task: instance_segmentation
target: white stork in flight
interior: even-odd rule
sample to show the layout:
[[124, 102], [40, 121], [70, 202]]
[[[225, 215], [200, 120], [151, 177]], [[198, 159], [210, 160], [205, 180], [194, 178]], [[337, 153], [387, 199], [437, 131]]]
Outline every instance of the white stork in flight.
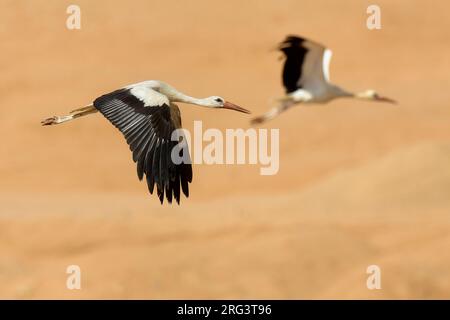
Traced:
[[374, 101], [396, 103], [394, 100], [381, 96], [374, 90], [368, 90], [358, 93], [353, 93], [345, 90], [329, 82], [329, 65], [332, 54], [331, 50], [322, 45], [307, 39], [296, 36], [289, 36], [279, 45], [278, 49], [283, 52], [285, 59], [282, 76], [283, 84], [285, 88], [286, 95], [278, 100], [280, 104], [261, 116], [252, 119], [252, 124], [257, 124], [272, 119], [293, 106], [300, 103], [326, 103], [334, 99], [342, 97], [355, 98]]
[[[213, 96], [201, 99], [188, 96], [178, 91], [169, 85], [160, 81], [151, 80], [130, 85], [99, 97], [91, 104], [85, 107], [74, 110], [68, 115], [51, 117], [42, 121], [41, 125], [53, 125], [63, 123], [98, 111], [104, 116], [118, 129], [122, 132], [132, 152], [133, 159], [137, 164], [137, 174], [141, 181], [145, 175], [150, 194], [152, 194], [156, 183], [157, 194], [162, 205], [165, 193], [168, 202], [172, 204], [172, 197], [179, 204], [180, 200], [180, 188], [187, 198], [189, 194], [188, 184], [192, 182], [192, 167], [190, 163], [183, 162], [179, 164], [175, 164], [171, 156], [172, 149], [180, 142], [171, 140], [172, 132], [176, 129], [181, 128], [181, 118], [179, 109], [175, 102], [182, 102], [210, 108], [219, 108], [235, 110], [240, 112], [249, 113], [249, 111], [231, 103], [218, 96]], [[180, 149], [180, 157], [187, 159], [182, 153], [184, 149]]]

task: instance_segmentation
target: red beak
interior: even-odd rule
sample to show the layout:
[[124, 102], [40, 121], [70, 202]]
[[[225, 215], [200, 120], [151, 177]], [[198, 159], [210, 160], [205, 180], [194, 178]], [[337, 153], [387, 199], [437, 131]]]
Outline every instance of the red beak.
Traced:
[[393, 104], [397, 104], [397, 101], [386, 97], [377, 97], [377, 101], [385, 102]]
[[233, 110], [244, 113], [250, 114], [251, 112], [248, 110], [232, 103], [227, 101], [225, 101], [223, 106], [222, 108], [226, 109]]

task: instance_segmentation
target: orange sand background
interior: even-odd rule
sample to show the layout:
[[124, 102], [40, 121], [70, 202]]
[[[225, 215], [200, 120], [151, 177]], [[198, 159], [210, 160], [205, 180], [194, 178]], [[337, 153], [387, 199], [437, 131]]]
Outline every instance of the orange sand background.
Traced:
[[[81, 8], [82, 30], [66, 30], [66, 7], [74, 1], [1, 1], [0, 17], [1, 56], [0, 61], [0, 133], [2, 138], [0, 169], [0, 298], [433, 298], [450, 298], [450, 80], [450, 26], [448, 1], [375, 1], [382, 9], [382, 30], [370, 31], [365, 26], [369, 1], [282, 0], [274, 1], [75, 1]], [[271, 99], [282, 94], [279, 54], [270, 50], [287, 34], [301, 34], [328, 45], [334, 52], [331, 68], [331, 80], [353, 91], [372, 88], [401, 102], [398, 106], [347, 100], [336, 101], [328, 105], [293, 109], [266, 126], [280, 129], [280, 172], [274, 176], [259, 176], [259, 165], [195, 165], [190, 199], [182, 199], [182, 205], [160, 205], [156, 197], [148, 196], [145, 184], [138, 181], [130, 152], [120, 133], [98, 114], [56, 127], [40, 127], [40, 119], [88, 104], [96, 97], [124, 85], [147, 79], [160, 79], [193, 96], [220, 95], [259, 114], [269, 108]], [[184, 127], [192, 129], [194, 120], [202, 120], [205, 128], [249, 128], [249, 116], [233, 112], [181, 105]], [[66, 289], [66, 266], [74, 264], [82, 267], [82, 290]], [[368, 290], [366, 268], [375, 263], [382, 270], [382, 290]]]

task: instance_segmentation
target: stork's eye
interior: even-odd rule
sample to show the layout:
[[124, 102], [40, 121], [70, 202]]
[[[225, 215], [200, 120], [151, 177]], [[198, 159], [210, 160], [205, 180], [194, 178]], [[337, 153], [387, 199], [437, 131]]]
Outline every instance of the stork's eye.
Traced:
[[220, 98], [216, 98], [215, 101], [221, 103], [224, 101]]

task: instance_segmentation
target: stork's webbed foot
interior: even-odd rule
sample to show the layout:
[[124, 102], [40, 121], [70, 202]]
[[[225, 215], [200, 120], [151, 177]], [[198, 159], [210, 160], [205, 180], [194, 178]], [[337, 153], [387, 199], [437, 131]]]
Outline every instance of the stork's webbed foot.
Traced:
[[250, 123], [253, 125], [257, 125], [263, 123], [267, 120], [265, 116], [258, 116], [260, 117], [256, 117], [252, 119], [251, 119]]
[[67, 121], [73, 119], [73, 116], [69, 115], [70, 116], [55, 116], [45, 119], [41, 121], [41, 125], [45, 126], [48, 125], [54, 125], [62, 123]]
[[53, 116], [53, 117], [48, 118], [41, 121], [41, 125], [45, 126], [46, 125], [52, 125], [60, 123], [58, 122], [58, 118], [57, 116]]

